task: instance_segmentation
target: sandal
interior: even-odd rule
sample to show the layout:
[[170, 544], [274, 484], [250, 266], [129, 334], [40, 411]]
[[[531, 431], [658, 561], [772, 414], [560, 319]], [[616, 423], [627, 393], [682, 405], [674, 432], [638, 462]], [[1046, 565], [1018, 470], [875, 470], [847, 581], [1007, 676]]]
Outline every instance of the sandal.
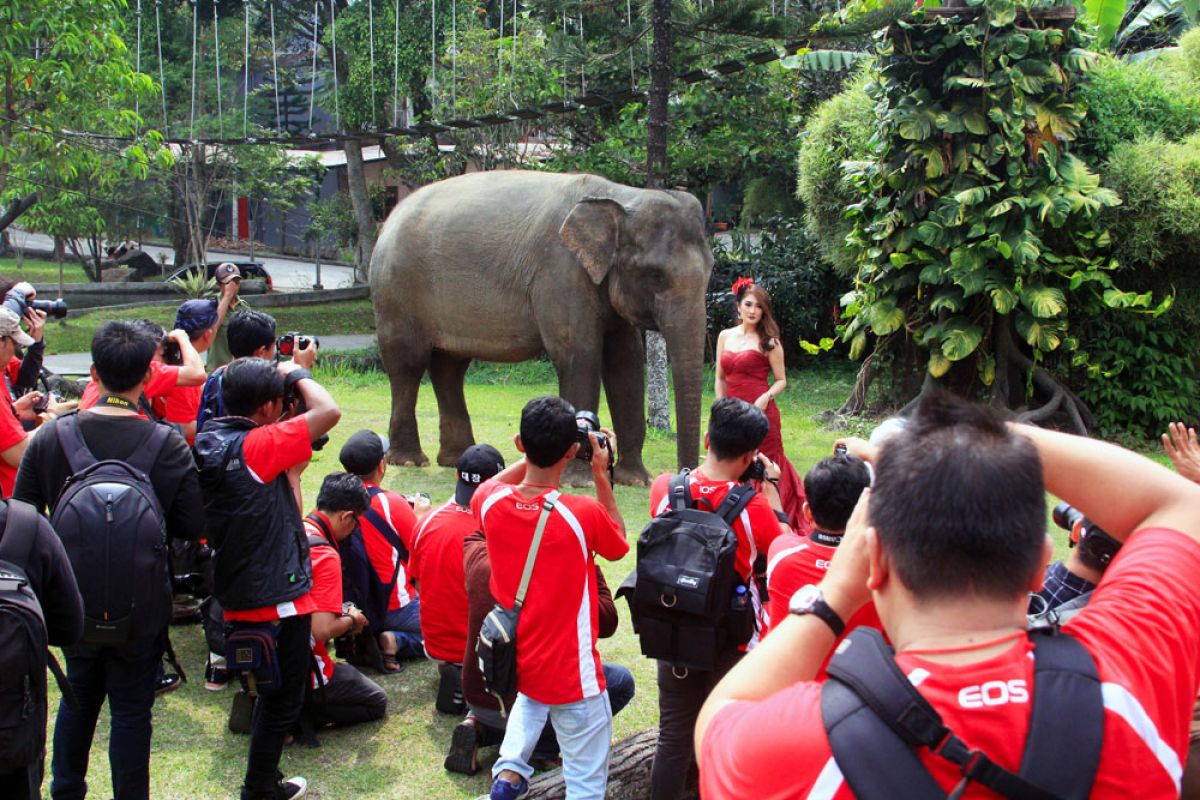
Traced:
[[[403, 664], [398, 659], [398, 645], [394, 636], [390, 632], [384, 631], [379, 634], [380, 666], [380, 670], [386, 674], [392, 674], [400, 672], [403, 668]], [[389, 653], [386, 647], [386, 644], [389, 640], [393, 649]]]

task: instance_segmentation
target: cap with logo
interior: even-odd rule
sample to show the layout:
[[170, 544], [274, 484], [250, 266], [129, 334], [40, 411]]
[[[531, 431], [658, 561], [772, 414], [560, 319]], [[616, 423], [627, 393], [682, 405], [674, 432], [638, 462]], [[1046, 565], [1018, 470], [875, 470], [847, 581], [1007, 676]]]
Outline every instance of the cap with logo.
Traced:
[[389, 444], [386, 438], [368, 429], [363, 429], [353, 434], [344, 444], [339, 454], [339, 461], [347, 472], [360, 476], [366, 475], [374, 471], [378, 466], [388, 448]]
[[469, 506], [473, 494], [480, 484], [493, 477], [506, 467], [503, 458], [497, 449], [488, 444], [472, 445], [465, 450], [456, 463], [457, 481], [454, 498], [456, 505]]
[[241, 272], [238, 266], [230, 262], [223, 262], [216, 267], [214, 271], [214, 277], [217, 282], [222, 285], [227, 283], [231, 280], [241, 280], [242, 276]]

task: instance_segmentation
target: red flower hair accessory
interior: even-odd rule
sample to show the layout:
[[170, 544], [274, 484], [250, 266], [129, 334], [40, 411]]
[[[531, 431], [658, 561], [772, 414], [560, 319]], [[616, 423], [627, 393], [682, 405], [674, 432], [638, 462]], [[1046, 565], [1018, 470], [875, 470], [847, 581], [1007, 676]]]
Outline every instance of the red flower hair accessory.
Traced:
[[735, 297], [735, 298], [739, 298], [744, 289], [755, 283], [754, 279], [750, 277], [739, 277], [733, 284], [731, 290]]

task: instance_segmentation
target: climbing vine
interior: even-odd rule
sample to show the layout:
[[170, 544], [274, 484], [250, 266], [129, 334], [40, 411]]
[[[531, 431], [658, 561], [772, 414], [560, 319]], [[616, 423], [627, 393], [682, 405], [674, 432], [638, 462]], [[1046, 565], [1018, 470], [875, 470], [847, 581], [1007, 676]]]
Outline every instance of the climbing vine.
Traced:
[[981, 395], [1029, 420], [1044, 420], [1063, 408], [1081, 429], [1090, 421], [1086, 407], [1040, 365], [1047, 355], [1061, 353], [1081, 363], [1086, 358], [1068, 329], [1068, 306], [1077, 303], [1102, 303], [1111, 307], [1151, 311], [1151, 295], [1120, 291], [1110, 276], [1118, 264], [1106, 254], [1111, 235], [1098, 224], [1099, 211], [1121, 201], [1071, 149], [1087, 109], [1078, 98], [1078, 86], [1096, 55], [1084, 49], [1084, 35], [1073, 25], [1074, 6], [1047, 7], [1011, 0], [975, 0], [966, 6], [925, 11], [894, 24], [879, 41], [877, 69], [867, 91], [876, 104], [873, 160], [858, 165], [851, 176], [862, 196], [847, 212], [854, 227], [847, 240], [859, 257], [854, 291], [846, 297], [844, 337], [856, 359], [866, 354], [873, 335], [877, 354], [893, 347], [915, 346], [928, 354], [924, 391], [941, 384], [965, 393]]

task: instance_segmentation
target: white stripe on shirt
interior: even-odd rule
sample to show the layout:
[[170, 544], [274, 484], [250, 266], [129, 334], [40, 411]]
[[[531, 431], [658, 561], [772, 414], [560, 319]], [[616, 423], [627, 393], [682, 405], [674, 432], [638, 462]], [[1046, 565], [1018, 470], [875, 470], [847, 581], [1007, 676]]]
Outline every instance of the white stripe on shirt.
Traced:
[[[600, 693], [593, 654], [593, 641], [591, 625], [590, 584], [593, 579], [592, 575], [585, 575], [582, 595], [577, 609], [576, 620], [577, 644], [581, 690], [584, 698], [590, 698]], [[589, 554], [586, 538], [579, 521], [562, 500], [558, 499], [554, 504], [554, 510], [558, 512], [575, 534], [580, 547], [586, 570]]]
[[772, 574], [777, 565], [785, 558], [789, 556], [803, 551], [807, 549], [809, 545], [807, 542], [802, 544], [785, 549], [776, 554], [769, 562], [767, 567], [766, 574], [767, 581], [769, 587]]
[[1153, 754], [1174, 783], [1176, 793], [1180, 793], [1183, 768], [1178, 755], [1161, 737], [1152, 719], [1138, 700], [1124, 687], [1118, 684], [1105, 682], [1102, 686], [1102, 692], [1105, 709], [1113, 712], [1124, 720]]
[[834, 758], [830, 757], [807, 796], [807, 800], [832, 800], [841, 787], [843, 780], [843, 775]]
[[497, 502], [501, 499], [513, 493], [513, 487], [508, 486], [492, 493], [485, 499], [480, 508], [480, 523], [482, 524], [488, 510]]

